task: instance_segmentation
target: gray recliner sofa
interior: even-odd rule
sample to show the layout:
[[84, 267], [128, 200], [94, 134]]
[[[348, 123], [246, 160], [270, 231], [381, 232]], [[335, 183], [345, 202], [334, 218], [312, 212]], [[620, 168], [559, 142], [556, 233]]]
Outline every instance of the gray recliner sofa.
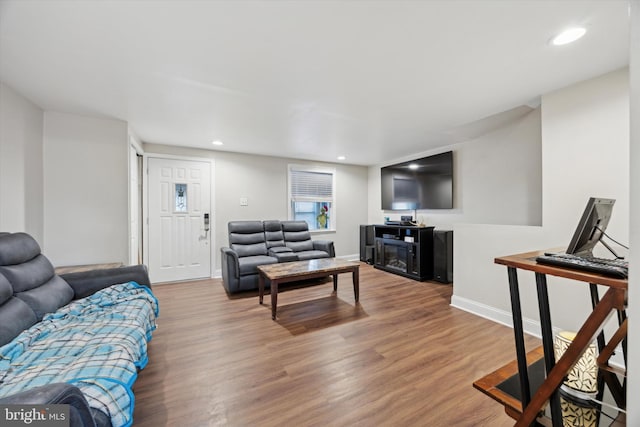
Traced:
[[306, 221], [285, 221], [272, 220], [268, 221], [233, 221], [228, 223], [229, 247], [221, 247], [221, 259], [223, 284], [228, 293], [258, 289], [258, 272], [257, 267], [261, 265], [312, 259], [335, 257], [335, 250], [333, 242], [328, 240], [312, 240]]
[[[133, 395], [130, 388], [138, 370], [147, 364], [146, 345], [154, 328], [157, 311], [152, 308], [157, 302], [152, 295], [146, 267], [141, 265], [57, 275], [48, 259], [41, 254], [39, 244], [27, 233], [0, 233], [0, 404], [34, 405], [69, 404], [70, 426], [113, 426], [130, 424], [133, 408]], [[124, 413], [109, 412], [116, 406], [102, 405], [99, 395], [92, 393], [105, 385], [113, 386], [106, 391], [115, 395], [119, 392], [123, 400], [117, 403], [130, 405]], [[131, 384], [119, 384], [103, 372], [109, 370], [104, 363], [109, 359], [118, 359], [118, 366], [132, 378]], [[120, 358], [118, 351], [132, 355], [131, 360]], [[60, 368], [55, 374], [47, 369], [51, 364]], [[83, 375], [90, 372], [101, 372], [100, 376]], [[113, 298], [106, 297], [110, 287]], [[134, 354], [134, 347], [144, 349]], [[125, 306], [124, 299], [133, 303]], [[133, 354], [141, 356], [134, 361]], [[111, 307], [101, 311], [102, 306]]]

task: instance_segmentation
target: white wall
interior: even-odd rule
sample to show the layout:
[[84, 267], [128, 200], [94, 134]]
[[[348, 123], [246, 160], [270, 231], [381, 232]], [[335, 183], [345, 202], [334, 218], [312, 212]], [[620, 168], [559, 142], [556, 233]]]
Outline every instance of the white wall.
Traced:
[[30, 233], [41, 245], [43, 241], [43, 160], [42, 147], [43, 125], [43, 111], [37, 106], [5, 84], [0, 82], [0, 231], [24, 231]]
[[[630, 261], [634, 266], [630, 271], [629, 284], [628, 313], [629, 317], [628, 344], [628, 352], [629, 362], [627, 395], [629, 403], [637, 400], [640, 395], [640, 324], [640, 277], [636, 266], [640, 265], [640, 107], [640, 0], [632, 0], [631, 6], [630, 74], [630, 85], [631, 89], [630, 104], [630, 115], [631, 119], [630, 134], [630, 168], [631, 172], [630, 187], [630, 242], [631, 246]], [[632, 404], [628, 406], [627, 425], [632, 426], [640, 426], [640, 407]]]
[[[556, 244], [564, 244], [569, 241], [586, 202], [590, 195], [617, 199], [612, 220], [607, 231], [611, 236], [617, 236], [628, 242], [629, 178], [629, 90], [627, 70], [621, 70], [602, 77], [577, 84], [542, 97], [543, 175], [543, 202], [544, 208], [543, 223], [557, 238]], [[571, 184], [567, 189], [557, 183], [567, 183]]]
[[[455, 225], [454, 230], [454, 293], [452, 304], [509, 324], [510, 308], [506, 268], [493, 265], [493, 259], [498, 256], [538, 249], [567, 246], [589, 196], [608, 197], [617, 199], [608, 233], [624, 243], [629, 240], [628, 220], [629, 196], [629, 119], [628, 74], [626, 70], [621, 70], [542, 96], [543, 227], [515, 227], [476, 225]], [[589, 292], [586, 284], [549, 277], [549, 290], [554, 327], [575, 330], [584, 320], [590, 310]], [[521, 288], [524, 316], [535, 322], [527, 324], [530, 331], [537, 334], [535, 321], [539, 319], [533, 274], [520, 273]]]
[[[220, 247], [228, 245], [227, 222], [234, 220], [250, 220], [287, 219], [288, 210], [287, 187], [288, 164], [309, 164], [327, 166], [336, 169], [336, 191], [335, 208], [337, 224], [335, 232], [313, 233], [313, 239], [326, 239], [334, 241], [337, 256], [359, 256], [359, 225], [367, 222], [367, 167], [338, 164], [315, 163], [301, 160], [243, 154], [149, 144], [144, 144], [145, 153], [152, 153], [215, 159], [214, 187], [215, 209], [213, 218], [215, 243], [214, 247], [216, 264], [216, 269], [220, 268]], [[249, 206], [240, 206], [240, 197], [247, 197]]]
[[542, 199], [540, 110], [537, 109], [507, 125], [470, 141], [442, 148], [436, 151], [422, 152], [408, 158], [394, 159], [382, 165], [369, 167], [369, 213], [368, 222], [374, 224], [383, 223], [385, 216], [398, 220], [400, 215], [413, 214], [413, 212], [381, 211], [380, 176], [380, 167], [390, 164], [430, 155], [450, 150], [454, 150], [454, 210], [419, 210], [416, 217], [428, 225], [433, 225], [439, 228], [451, 228], [458, 223], [475, 223], [517, 225], [540, 225], [542, 218]]
[[46, 112], [44, 118], [44, 221], [45, 239], [44, 252], [55, 266], [115, 262], [128, 263], [128, 125], [123, 121], [92, 118], [56, 112]]
[[[549, 237], [547, 246], [566, 246], [570, 240], [588, 198], [593, 196], [617, 199], [607, 233], [621, 242], [629, 242], [629, 73], [625, 69], [569, 87], [542, 97], [543, 175], [543, 221], [545, 232]], [[589, 294], [585, 286], [575, 290], [576, 285], [570, 281], [557, 279], [549, 281], [551, 302], [556, 302], [556, 311], [552, 313], [559, 326], [575, 328], [580, 325], [590, 310], [588, 304], [577, 313], [566, 309], [573, 296]], [[597, 245], [603, 256], [609, 256], [603, 246]], [[571, 182], [570, 187], [558, 186], [557, 182]], [[627, 255], [625, 250], [619, 248], [620, 255]]]

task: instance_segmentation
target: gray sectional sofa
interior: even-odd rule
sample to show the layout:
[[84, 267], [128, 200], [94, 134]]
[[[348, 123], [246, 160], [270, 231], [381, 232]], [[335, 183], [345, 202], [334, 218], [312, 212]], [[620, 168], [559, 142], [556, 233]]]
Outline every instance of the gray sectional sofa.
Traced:
[[223, 284], [228, 293], [232, 293], [248, 290], [254, 290], [258, 288], [258, 273], [257, 269], [259, 265], [324, 258], [335, 257], [335, 249], [332, 241], [326, 240], [312, 240], [306, 221], [286, 221], [270, 220], [268, 221], [233, 221], [228, 223], [229, 247], [221, 247], [221, 259]]
[[0, 233], [0, 404], [36, 405], [69, 404], [69, 426], [127, 426], [131, 424], [134, 405], [132, 387], [138, 371], [146, 366], [148, 360], [146, 348], [155, 327], [155, 319], [158, 312], [157, 301], [151, 292], [146, 267], [142, 265], [57, 275], [48, 259], [40, 253], [40, 247], [32, 237], [24, 233]]

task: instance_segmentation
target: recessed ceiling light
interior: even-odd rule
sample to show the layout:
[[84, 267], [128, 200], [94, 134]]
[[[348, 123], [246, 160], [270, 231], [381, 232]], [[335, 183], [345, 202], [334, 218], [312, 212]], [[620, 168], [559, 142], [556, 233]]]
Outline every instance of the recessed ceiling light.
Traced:
[[552, 39], [552, 44], [558, 46], [567, 44], [575, 41], [582, 37], [586, 33], [586, 29], [582, 27], [573, 27], [575, 28], [570, 28], [562, 32]]
[[344, 160], [347, 158], [344, 156], [338, 156], [337, 159], [340, 160]]
[[213, 145], [220, 146], [224, 145], [223, 142], [222, 142], [218, 140], [216, 140], [212, 141], [212, 143]]
[[417, 169], [420, 167], [416, 164], [410, 164], [408, 167], [413, 170]]

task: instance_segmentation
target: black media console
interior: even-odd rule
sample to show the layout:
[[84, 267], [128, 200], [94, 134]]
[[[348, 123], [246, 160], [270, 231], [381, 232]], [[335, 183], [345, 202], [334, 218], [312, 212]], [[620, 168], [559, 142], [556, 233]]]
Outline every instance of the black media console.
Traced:
[[395, 225], [374, 225], [375, 254], [374, 267], [380, 269], [418, 280], [428, 280], [433, 279], [434, 270], [433, 241], [433, 235], [434, 227], [401, 226]]

